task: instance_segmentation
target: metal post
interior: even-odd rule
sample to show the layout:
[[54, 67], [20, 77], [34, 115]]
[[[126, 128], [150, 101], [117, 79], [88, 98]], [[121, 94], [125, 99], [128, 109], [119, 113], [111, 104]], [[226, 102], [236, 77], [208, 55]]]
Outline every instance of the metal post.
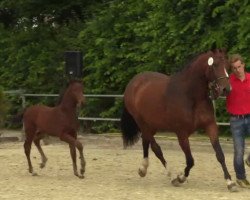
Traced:
[[[24, 95], [22, 93], [20, 97], [22, 101], [22, 109], [24, 112], [24, 110], [26, 106], [26, 100]], [[21, 143], [22, 142], [25, 140], [24, 128], [24, 126], [23, 124], [20, 138]]]

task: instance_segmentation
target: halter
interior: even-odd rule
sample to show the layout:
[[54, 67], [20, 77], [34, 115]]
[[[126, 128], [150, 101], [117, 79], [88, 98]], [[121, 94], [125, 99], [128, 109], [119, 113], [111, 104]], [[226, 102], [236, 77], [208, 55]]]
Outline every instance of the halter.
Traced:
[[[210, 95], [209, 95], [212, 100], [214, 100], [218, 98], [219, 94], [219, 86], [218, 81], [222, 79], [229, 79], [229, 77], [226, 71], [225, 72], [226, 76], [221, 76], [217, 78], [215, 77], [216, 78], [208, 83], [209, 91]], [[211, 66], [215, 75], [214, 63], [214, 61], [213, 57], [211, 57], [208, 60], [208, 64], [210, 68]]]

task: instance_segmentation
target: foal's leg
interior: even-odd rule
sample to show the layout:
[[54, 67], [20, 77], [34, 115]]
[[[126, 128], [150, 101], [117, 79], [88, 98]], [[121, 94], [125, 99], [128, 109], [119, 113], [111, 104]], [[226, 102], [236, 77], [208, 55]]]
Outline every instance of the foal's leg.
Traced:
[[184, 136], [184, 135], [179, 136], [180, 135], [179, 133], [178, 137], [179, 144], [181, 148], [185, 155], [186, 159], [186, 166], [184, 172], [184, 176], [183, 174], [179, 174], [176, 178], [172, 180], [172, 184], [175, 186], [179, 186], [180, 184], [185, 182], [187, 177], [188, 177], [191, 169], [194, 165], [194, 160], [191, 151], [188, 136]]
[[226, 180], [228, 189], [232, 192], [237, 191], [236, 186], [236, 185], [231, 179], [231, 177], [228, 171], [225, 161], [225, 157], [219, 141], [218, 134], [218, 129], [216, 123], [213, 123], [215, 124], [211, 124], [208, 128], [207, 126], [206, 132], [208, 135], [210, 139], [210, 141], [216, 154], [216, 157], [218, 161], [221, 165], [224, 173], [224, 177]]
[[78, 176], [77, 168], [76, 159], [76, 147], [73, 145], [69, 144], [70, 152], [72, 160], [73, 167], [74, 175]]
[[[61, 140], [67, 142], [70, 146], [70, 150], [73, 163], [73, 166], [74, 174], [80, 178], [84, 178], [83, 174], [84, 174], [85, 171], [85, 167], [86, 163], [83, 154], [83, 146], [76, 138], [76, 136], [72, 136], [66, 133], [62, 133], [60, 137]], [[73, 147], [78, 149], [80, 155], [81, 167], [80, 171], [80, 175], [78, 175], [76, 167], [76, 163], [74, 167], [74, 151]], [[76, 172], [75, 170], [76, 168]]]
[[41, 156], [41, 160], [42, 162], [40, 164], [40, 168], [44, 168], [48, 159], [47, 158], [44, 153], [41, 147], [40, 142], [40, 141], [43, 137], [42, 135], [38, 133], [39, 134], [35, 137], [34, 141], [34, 145], [35, 144]]
[[28, 164], [29, 170], [29, 172], [33, 174], [34, 173], [33, 168], [30, 157], [30, 153], [31, 149], [32, 139], [31, 141], [27, 138], [26, 137], [24, 144], [24, 149]]
[[149, 166], [148, 154], [149, 144], [150, 142], [147, 140], [143, 138], [142, 140], [143, 150], [143, 160], [140, 167], [139, 166], [138, 174], [142, 177], [146, 176], [148, 166]]
[[30, 173], [35, 176], [36, 175], [38, 175], [34, 172], [33, 167], [31, 162], [30, 155], [31, 147], [33, 139], [35, 132], [31, 130], [27, 129], [25, 129], [26, 137], [24, 144], [24, 149], [28, 164], [29, 170]]
[[[70, 152], [72, 160], [74, 173], [77, 177], [78, 175], [77, 169], [76, 158], [76, 146], [74, 146], [70, 144], [69, 143]], [[85, 167], [86, 163], [84, 158], [83, 153], [82, 151], [79, 151], [81, 164], [81, 168], [80, 173], [83, 178], [83, 175], [85, 171]], [[83, 145], [78, 141], [77, 140], [77, 133], [74, 133], [72, 136], [75, 140], [80, 143], [81, 146]], [[83, 147], [81, 147], [81, 148], [83, 149]]]

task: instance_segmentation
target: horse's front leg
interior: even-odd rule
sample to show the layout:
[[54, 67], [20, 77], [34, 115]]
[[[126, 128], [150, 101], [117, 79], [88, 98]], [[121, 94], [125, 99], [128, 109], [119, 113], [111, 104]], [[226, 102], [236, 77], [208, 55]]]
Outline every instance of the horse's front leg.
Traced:
[[209, 126], [206, 130], [207, 133], [209, 137], [214, 150], [216, 154], [216, 157], [218, 161], [221, 165], [224, 173], [224, 177], [226, 180], [227, 186], [229, 191], [233, 192], [237, 191], [237, 189], [236, 185], [231, 179], [231, 177], [228, 171], [225, 161], [225, 157], [219, 141], [218, 134], [218, 129], [216, 124], [214, 123], [213, 125]]
[[80, 176], [78, 177], [83, 178], [84, 178], [85, 169], [86, 165], [86, 163], [83, 153], [83, 146], [81, 142], [79, 142], [76, 138], [75, 142], [75, 146], [78, 150], [79, 151], [80, 165], [81, 163]]
[[179, 143], [180, 146], [185, 155], [186, 159], [186, 166], [183, 175], [182, 173], [177, 176], [178, 177], [172, 180], [172, 184], [175, 186], [179, 186], [180, 184], [184, 183], [189, 175], [191, 169], [194, 165], [194, 160], [191, 151], [188, 136], [184, 134], [180, 133], [181, 134], [177, 134]]
[[74, 145], [69, 144], [71, 158], [72, 160], [73, 169], [74, 175], [79, 176], [77, 171], [76, 156], [76, 149]]
[[[60, 137], [61, 140], [66, 142], [70, 145], [70, 149], [71, 155], [73, 154], [72, 158], [73, 164], [73, 166], [74, 174], [80, 178], [84, 178], [85, 167], [86, 163], [83, 154], [83, 145], [74, 137], [66, 133], [62, 133]], [[74, 157], [75, 151], [74, 153], [75, 149], [73, 148], [77, 148], [79, 152], [80, 156], [81, 167], [80, 172], [80, 176], [77, 172], [76, 161], [75, 155]], [[72, 145], [72, 149], [71, 147]], [[75, 162], [74, 160], [75, 158]]]

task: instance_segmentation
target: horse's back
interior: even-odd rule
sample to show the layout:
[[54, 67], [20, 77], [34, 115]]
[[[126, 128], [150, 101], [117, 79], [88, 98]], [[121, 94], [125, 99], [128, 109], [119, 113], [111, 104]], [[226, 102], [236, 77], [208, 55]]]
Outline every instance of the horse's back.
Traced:
[[35, 131], [48, 132], [49, 130], [50, 132], [49, 127], [51, 127], [55, 124], [55, 120], [59, 120], [59, 116], [55, 114], [56, 112], [56, 107], [50, 107], [43, 105], [34, 105], [27, 108], [23, 116], [23, 121], [25, 130], [26, 129], [35, 129]]
[[[152, 116], [159, 116], [157, 118], [161, 119], [165, 118], [163, 110], [166, 110], [166, 104], [163, 102], [166, 97], [166, 92], [170, 78], [169, 76], [160, 73], [154, 72], [146, 72], [137, 75], [131, 80], [126, 88], [124, 95], [124, 102], [127, 109], [135, 118], [139, 119], [143, 119], [145, 121], [149, 121], [146, 119], [152, 118]], [[157, 119], [155, 118], [155, 122], [160, 126], [159, 123], [162, 123]]]
[[25, 110], [24, 115], [24, 120], [27, 119], [27, 120], [30, 119], [36, 120], [39, 115], [41, 115], [41, 113], [45, 113], [50, 112], [54, 109], [51, 107], [50, 107], [42, 105], [34, 105], [29, 107]]
[[155, 72], [144, 72], [139, 74], [138, 74], [131, 79], [127, 86], [124, 94], [126, 99], [126, 96], [130, 96], [132, 94], [130, 93], [135, 94], [140, 91], [149, 86], [153, 86], [154, 87], [158, 85], [161, 85], [168, 82], [169, 81], [169, 77], [166, 75], [161, 73]]
[[157, 79], [160, 80], [158, 79], [162, 80], [160, 79], [165, 79], [165, 80], [169, 78], [170, 77], [162, 73], [156, 72], [146, 71], [148, 72], [143, 72], [136, 75], [131, 79], [129, 83], [127, 87], [129, 86], [129, 84], [133, 83], [134, 82], [145, 81]]

